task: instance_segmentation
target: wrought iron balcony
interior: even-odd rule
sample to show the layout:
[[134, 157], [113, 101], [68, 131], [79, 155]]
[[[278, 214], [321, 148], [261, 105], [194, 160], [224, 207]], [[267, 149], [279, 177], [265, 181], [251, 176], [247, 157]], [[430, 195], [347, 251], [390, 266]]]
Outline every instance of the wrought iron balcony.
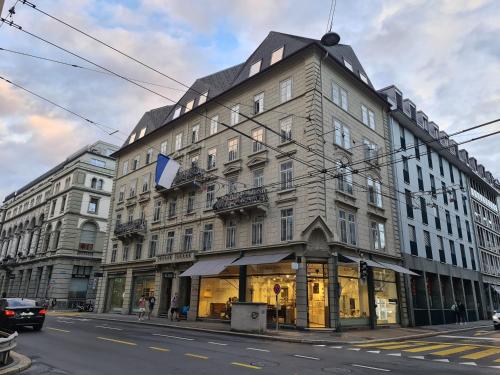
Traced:
[[220, 214], [237, 212], [244, 213], [246, 211], [255, 209], [265, 211], [267, 210], [268, 200], [267, 190], [264, 188], [254, 188], [246, 190], [227, 194], [221, 197], [218, 197], [217, 200], [213, 206], [213, 209], [216, 214]]
[[[211, 178], [207, 174], [205, 170], [196, 166], [190, 168], [185, 170], [179, 170], [172, 184], [172, 189], [180, 189], [191, 186], [194, 186], [196, 182], [204, 182]], [[158, 192], [163, 193], [170, 191], [170, 189], [166, 189], [160, 186], [157, 186], [156, 189]]]
[[133, 221], [125, 223], [118, 224], [115, 226], [114, 233], [117, 238], [122, 239], [136, 237], [143, 237], [146, 232], [147, 224], [146, 220], [138, 219]]
[[174, 252], [157, 255], [156, 259], [156, 263], [159, 264], [169, 264], [173, 263], [192, 262], [196, 259], [195, 258], [196, 251], [188, 251], [184, 252]]

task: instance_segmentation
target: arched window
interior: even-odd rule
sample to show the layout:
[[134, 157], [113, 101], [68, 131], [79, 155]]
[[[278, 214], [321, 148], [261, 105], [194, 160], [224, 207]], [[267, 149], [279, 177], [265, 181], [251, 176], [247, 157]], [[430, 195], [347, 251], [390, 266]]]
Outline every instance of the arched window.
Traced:
[[103, 188], [104, 183], [103, 179], [99, 179], [97, 183], [97, 188], [98, 190], [102, 190]]
[[58, 222], [58, 223], [55, 230], [53, 234], [54, 238], [53, 243], [53, 250], [55, 250], [58, 248], [59, 244], [60, 234], [61, 226], [62, 226], [61, 222]]
[[49, 246], [51, 237], [51, 233], [52, 229], [51, 225], [48, 225], [45, 232], [45, 235], [43, 249], [44, 252], [49, 250]]
[[94, 223], [90, 222], [87, 222], [82, 225], [80, 241], [79, 248], [81, 250], [87, 250], [89, 251], [94, 249], [94, 247], [96, 239], [97, 231], [97, 227]]
[[92, 178], [91, 183], [91, 188], [95, 188], [93, 189], [97, 188], [97, 178], [93, 177], [95, 178]]

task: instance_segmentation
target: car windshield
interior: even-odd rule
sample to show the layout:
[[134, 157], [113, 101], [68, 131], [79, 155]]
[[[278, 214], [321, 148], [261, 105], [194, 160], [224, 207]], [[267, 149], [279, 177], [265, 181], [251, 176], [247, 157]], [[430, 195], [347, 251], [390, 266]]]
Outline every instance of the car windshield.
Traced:
[[7, 300], [7, 306], [10, 307], [36, 307], [37, 305], [36, 301], [27, 299], [11, 299]]

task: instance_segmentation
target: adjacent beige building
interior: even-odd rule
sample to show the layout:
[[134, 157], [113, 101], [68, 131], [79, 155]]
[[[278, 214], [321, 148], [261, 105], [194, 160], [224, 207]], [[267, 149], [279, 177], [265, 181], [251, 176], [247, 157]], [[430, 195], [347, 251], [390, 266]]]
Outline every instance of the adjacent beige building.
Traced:
[[[397, 228], [389, 158], [383, 156], [389, 149], [387, 104], [374, 89], [351, 47], [340, 44], [327, 48], [316, 40], [272, 32], [244, 63], [197, 80], [176, 105], [159, 108], [145, 113], [125, 143], [113, 156], [117, 158], [117, 171], [111, 203], [110, 234], [103, 260], [104, 277], [97, 294], [99, 312], [135, 313], [140, 295], [154, 295], [157, 300], [154, 313], [163, 316], [167, 313], [172, 296], [178, 292], [181, 311], [189, 319], [229, 319], [232, 303], [239, 300], [268, 303], [268, 321], [298, 327], [328, 327], [406, 324], [404, 288], [400, 288], [402, 267]], [[156, 158], [159, 153], [168, 155], [182, 166], [171, 189], [155, 187]], [[277, 283], [281, 286], [277, 298], [273, 289]]]

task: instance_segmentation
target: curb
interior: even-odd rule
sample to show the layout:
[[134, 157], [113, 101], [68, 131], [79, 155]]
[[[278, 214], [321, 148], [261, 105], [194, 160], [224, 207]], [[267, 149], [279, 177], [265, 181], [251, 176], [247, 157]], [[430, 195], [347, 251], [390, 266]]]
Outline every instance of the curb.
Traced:
[[132, 321], [102, 317], [95, 317], [86, 315], [82, 315], [82, 317], [90, 319], [139, 325], [143, 325], [191, 331], [207, 333], [221, 334], [235, 336], [260, 339], [272, 341], [277, 341], [293, 343], [330, 345], [345, 345], [367, 343], [373, 343], [391, 341], [409, 340], [437, 336], [443, 334], [464, 332], [475, 329], [491, 327], [488, 325], [484, 325], [458, 329], [452, 330], [428, 332], [420, 334], [414, 334], [410, 335], [387, 338], [368, 340], [346, 341], [348, 340], [328, 340], [322, 339], [316, 340], [284, 337], [269, 335], [256, 334], [240, 332], [219, 330], [187, 326], [180, 326], [161, 323]]
[[10, 365], [9, 366], [2, 369], [0, 369], [0, 375], [6, 375], [17, 374], [25, 370], [31, 366], [31, 359], [21, 354], [11, 351], [10, 354], [14, 362]]

